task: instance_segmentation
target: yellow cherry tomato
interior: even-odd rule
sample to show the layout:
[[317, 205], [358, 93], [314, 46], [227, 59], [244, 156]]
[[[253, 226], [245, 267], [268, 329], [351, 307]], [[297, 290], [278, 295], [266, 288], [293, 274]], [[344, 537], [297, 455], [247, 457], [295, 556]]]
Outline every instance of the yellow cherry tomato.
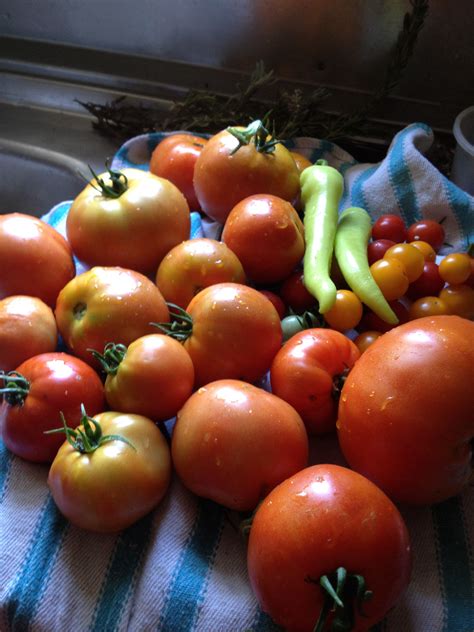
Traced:
[[456, 285], [465, 283], [471, 274], [471, 259], [467, 253], [453, 253], [445, 256], [439, 264], [439, 274], [444, 281], [449, 284]]
[[442, 315], [450, 313], [447, 303], [441, 298], [434, 296], [427, 296], [418, 299], [412, 303], [409, 309], [409, 320], [412, 320], [426, 316]]
[[474, 289], [466, 284], [461, 284], [457, 285], [448, 285], [439, 292], [439, 297], [444, 300], [448, 307], [449, 313], [457, 315], [467, 319], [474, 319]]
[[407, 291], [410, 282], [407, 275], [405, 267], [397, 258], [385, 258], [377, 261], [370, 266], [371, 273], [385, 298], [389, 301], [395, 300], [401, 298]]
[[360, 300], [355, 293], [349, 290], [338, 290], [336, 293], [336, 299], [332, 308], [324, 314], [324, 318], [331, 328], [340, 331], [344, 331], [355, 328], [359, 323], [362, 317], [363, 308]]
[[416, 280], [422, 274], [425, 261], [423, 253], [411, 244], [407, 243], [398, 243], [388, 249], [385, 253], [384, 258], [389, 259], [394, 258], [401, 262], [405, 268], [408, 279], [410, 283]]
[[429, 243], [425, 241], [420, 240], [416, 241], [409, 242], [409, 245], [413, 246], [423, 254], [425, 262], [436, 262], [436, 252], [433, 247]]
[[382, 335], [382, 332], [369, 330], [370, 331], [363, 332], [357, 336], [354, 340], [354, 342], [358, 348], [361, 354], [366, 351], [369, 346], [378, 338]]

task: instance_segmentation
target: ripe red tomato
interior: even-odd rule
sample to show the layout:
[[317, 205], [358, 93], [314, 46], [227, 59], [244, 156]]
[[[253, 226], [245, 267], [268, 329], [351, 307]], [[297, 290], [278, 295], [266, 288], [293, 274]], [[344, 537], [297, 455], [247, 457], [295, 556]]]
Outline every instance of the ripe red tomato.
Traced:
[[437, 263], [433, 261], [425, 261], [422, 274], [414, 281], [410, 284], [406, 294], [412, 301], [426, 296], [437, 296], [444, 286], [445, 283], [440, 274]]
[[369, 309], [365, 311], [357, 328], [358, 331], [377, 331], [383, 333], [388, 331], [403, 323], [407, 322], [409, 319], [407, 306], [403, 303], [397, 300], [388, 302], [391, 308], [397, 316], [399, 322], [398, 325], [392, 325], [386, 322]]
[[390, 240], [396, 243], [400, 243], [405, 241], [407, 237], [407, 229], [404, 221], [400, 216], [393, 214], [386, 214], [379, 217], [372, 226], [372, 240], [381, 240], [383, 239]]
[[191, 358], [183, 346], [177, 341], [167, 336], [159, 334], [149, 334], [134, 341], [127, 348], [121, 345], [108, 344], [101, 356], [103, 364], [108, 374], [105, 383], [105, 395], [110, 408], [115, 411], [134, 413], [148, 417], [158, 422], [167, 420], [174, 416], [192, 393], [194, 382], [194, 370]]
[[172, 455], [175, 468], [184, 485], [196, 494], [212, 500], [228, 508], [240, 511], [253, 510], [261, 499], [276, 485], [308, 464], [308, 440], [303, 422], [295, 410], [280, 398], [262, 389], [242, 381], [225, 379], [213, 382], [201, 388], [190, 397], [178, 415], [172, 437]]
[[267, 194], [255, 194], [240, 201], [231, 211], [226, 220], [221, 238], [237, 256], [242, 264], [247, 276], [256, 283], [275, 283], [286, 278], [302, 260], [305, 251], [304, 226], [295, 209], [290, 203], [276, 196]]
[[300, 314], [308, 310], [315, 309], [316, 307], [316, 300], [305, 287], [303, 277], [303, 269], [297, 269], [288, 276], [282, 283], [279, 291], [280, 295], [287, 306], [291, 308], [295, 312]]
[[329, 329], [314, 328], [301, 331], [290, 338], [277, 353], [271, 365], [270, 376], [272, 392], [293, 406], [301, 416], [309, 433], [318, 434], [334, 431], [336, 422], [338, 398], [343, 383], [360, 354], [354, 343], [342, 333]]
[[269, 290], [259, 290], [261, 294], [262, 294], [269, 300], [270, 300], [277, 311], [280, 318], [280, 320], [284, 318], [286, 313], [286, 306], [284, 302], [279, 295]]
[[48, 484], [53, 498], [61, 513], [73, 524], [83, 529], [102, 533], [117, 532], [129, 526], [152, 510], [163, 498], [168, 488], [171, 474], [171, 461], [169, 447], [163, 435], [151, 420], [143, 416], [113, 412], [105, 412], [93, 417], [94, 423], [83, 417], [80, 429], [87, 434], [85, 426], [89, 426], [89, 440], [93, 449], [86, 451], [80, 437], [63, 442], [51, 466], [48, 477]]
[[[335, 588], [339, 569], [345, 569], [347, 574], [344, 586], [339, 593], [352, 626], [337, 628], [363, 632], [367, 631], [395, 605], [408, 585], [411, 572], [411, 551], [408, 531], [402, 517], [396, 507], [380, 489], [364, 477], [346, 468], [335, 465], [315, 465], [299, 472], [282, 483], [271, 492], [257, 509], [250, 532], [247, 561], [251, 584], [262, 609], [279, 625], [289, 632], [312, 632], [324, 610], [334, 625], [343, 610], [334, 603], [320, 583], [320, 579], [325, 576]], [[371, 591], [359, 604], [355, 598], [357, 583], [356, 575], [364, 579], [364, 592]], [[327, 624], [318, 629], [329, 630]]]
[[184, 241], [169, 251], [160, 264], [156, 276], [156, 283], [166, 301], [176, 304], [185, 309], [193, 297], [204, 288], [222, 282], [246, 283], [246, 277], [242, 265], [235, 253], [224, 243], [213, 239], [205, 238], [197, 238]]
[[5, 393], [0, 410], [0, 425], [2, 429], [4, 443], [10, 451], [24, 459], [35, 462], [51, 462], [64, 440], [64, 435], [43, 433], [61, 426], [61, 412], [67, 417], [68, 423], [72, 428], [79, 424], [82, 404], [95, 414], [103, 410], [105, 403], [103, 386], [99, 377], [92, 368], [79, 359], [64, 353], [45, 353], [33, 357], [25, 361], [13, 372], [4, 376], [3, 385], [16, 390]]
[[149, 168], [151, 173], [171, 181], [181, 192], [185, 197], [191, 210], [201, 210], [194, 189], [193, 180], [195, 164], [203, 148], [207, 142], [207, 139], [188, 133], [174, 133], [161, 140], [152, 153]]
[[54, 307], [59, 291], [75, 276], [75, 266], [70, 246], [64, 237], [53, 228], [41, 220], [32, 216], [18, 213], [0, 215], [0, 268], [3, 272], [0, 276], [0, 299], [14, 295], [26, 295], [38, 297], [51, 307]]
[[[155, 273], [160, 262], [170, 249], [190, 236], [190, 216], [189, 207], [182, 193], [170, 181], [137, 169], [125, 169], [121, 172], [103, 173], [76, 197], [68, 213], [66, 227], [68, 239], [76, 256], [90, 266], [119, 266], [145, 273]], [[120, 181], [112, 198], [106, 191], [101, 191], [97, 182], [102, 180], [106, 186], [113, 189], [112, 183], [114, 179]]]
[[[239, 140], [226, 129], [210, 138], [196, 162], [194, 173], [194, 185], [197, 197], [203, 212], [211, 218], [223, 224], [233, 207], [244, 198], [254, 194], [264, 193], [278, 196], [292, 203], [296, 200], [300, 188], [298, 168], [289, 150], [280, 143], [276, 144], [270, 152], [258, 150], [255, 143], [255, 133], [247, 143], [240, 146]], [[244, 132], [246, 128], [236, 127], [237, 132]]]
[[471, 446], [474, 433], [474, 391], [472, 387], [474, 360], [474, 323], [456, 316], [439, 315], [417, 319], [395, 328], [378, 339], [363, 354], [349, 375], [343, 387], [339, 404], [338, 429], [339, 443], [350, 466], [375, 482], [395, 501], [422, 504], [439, 502], [459, 493], [467, 483], [472, 473]]
[[388, 239], [379, 239], [374, 241], [369, 242], [367, 248], [367, 252], [369, 265], [371, 265], [382, 258], [390, 247], [394, 246], [396, 242]]
[[20, 295], [6, 298], [0, 301], [0, 371], [10, 371], [15, 369], [25, 360], [33, 356], [43, 353], [56, 351], [58, 337], [56, 323], [53, 312], [40, 298]]
[[408, 227], [406, 238], [406, 241], [411, 242], [420, 240], [426, 242], [431, 245], [436, 252], [440, 250], [444, 243], [445, 239], [445, 232], [441, 223], [430, 219], [423, 219], [414, 223]]
[[142, 336], [156, 331], [151, 323], [155, 321], [165, 322], [169, 321], [169, 312], [165, 301], [159, 290], [153, 282], [138, 272], [118, 267], [95, 267], [77, 276], [64, 287], [58, 298], [55, 313], [58, 328], [68, 348], [75, 354], [93, 366], [98, 366], [98, 361], [91, 355], [91, 349], [101, 352], [107, 343], [112, 341], [127, 345]]

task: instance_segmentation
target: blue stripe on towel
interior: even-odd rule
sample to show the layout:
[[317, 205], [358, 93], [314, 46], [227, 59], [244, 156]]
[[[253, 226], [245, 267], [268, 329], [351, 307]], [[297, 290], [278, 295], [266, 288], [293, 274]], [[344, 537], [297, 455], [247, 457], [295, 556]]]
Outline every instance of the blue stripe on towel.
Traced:
[[224, 508], [208, 500], [200, 500], [197, 517], [174, 572], [157, 628], [161, 632], [190, 632], [193, 628], [207, 588], [207, 583], [214, 561], [216, 551], [222, 531], [224, 518]]
[[282, 628], [275, 623], [273, 621], [266, 613], [259, 609], [257, 613], [251, 628], [252, 632], [283, 632], [283, 628]]
[[47, 499], [43, 505], [21, 568], [8, 592], [6, 600], [7, 606], [7, 618], [10, 630], [17, 632], [29, 629], [47, 584], [58, 552], [61, 546], [68, 523], [57, 509], [52, 498], [49, 494]]
[[376, 164], [369, 167], [365, 168], [363, 172], [357, 177], [351, 188], [350, 193], [350, 205], [353, 206], [361, 207], [370, 212], [365, 196], [363, 187], [366, 182], [375, 172], [379, 168], [379, 164]]
[[474, 604], [472, 592], [473, 578], [470, 569], [470, 559], [464, 526], [465, 522], [462, 501], [458, 496], [431, 507], [437, 542], [439, 572], [442, 585], [444, 619], [443, 632], [471, 632], [474, 619]]
[[408, 226], [421, 217], [421, 213], [416, 195], [412, 176], [404, 156], [404, 145], [407, 136], [413, 133], [412, 129], [408, 128], [398, 134], [388, 156], [388, 167], [390, 182], [400, 209], [401, 215], [407, 225]]
[[446, 192], [448, 200], [459, 227], [464, 249], [467, 250], [469, 246], [469, 239], [474, 239], [474, 201], [473, 197], [469, 195], [451, 182], [451, 181], [443, 177], [443, 182]]
[[13, 457], [9, 451], [6, 447], [2, 440], [0, 440], [0, 502], [2, 501], [8, 485], [8, 481], [10, 476], [11, 468]]

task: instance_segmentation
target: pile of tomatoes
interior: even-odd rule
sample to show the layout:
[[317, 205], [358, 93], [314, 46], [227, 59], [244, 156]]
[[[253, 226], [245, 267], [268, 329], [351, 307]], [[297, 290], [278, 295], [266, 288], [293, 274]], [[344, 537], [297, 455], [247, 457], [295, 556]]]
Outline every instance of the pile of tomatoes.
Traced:
[[[408, 531], [392, 499], [374, 481], [378, 474], [365, 467], [364, 456], [352, 449], [345, 411], [340, 429], [359, 472], [335, 465], [308, 466], [309, 437], [336, 431], [339, 403], [349, 398], [348, 380], [370, 352], [372, 370], [382, 373], [392, 337], [381, 355], [367, 345], [391, 328], [363, 307], [333, 269], [339, 289], [335, 307], [322, 318], [305, 286], [300, 264], [306, 247], [299, 198], [299, 174], [310, 162], [269, 138], [252, 126], [222, 131], [208, 140], [189, 134], [173, 134], [157, 145], [148, 171], [110, 169], [94, 178], [73, 203], [68, 214], [65, 237], [39, 219], [15, 213], [0, 216], [0, 385], [3, 399], [0, 415], [4, 443], [15, 454], [30, 461], [51, 464], [48, 483], [58, 508], [74, 525], [97, 532], [119, 532], [155, 507], [167, 493], [173, 468], [189, 491], [241, 512], [256, 512], [249, 543], [249, 576], [261, 606], [289, 630], [310, 630], [320, 616], [321, 626], [349, 624], [362, 631], [381, 619], [408, 585], [411, 563]], [[373, 275], [401, 322], [433, 314], [441, 316], [455, 343], [472, 314], [473, 260], [461, 252], [436, 259], [444, 238], [441, 224], [419, 222], [407, 229], [398, 217], [386, 216], [375, 222], [368, 254]], [[191, 208], [222, 224], [222, 239], [189, 239]], [[440, 334], [436, 329], [419, 357], [427, 363]], [[394, 377], [390, 397], [402, 397], [403, 377]], [[351, 388], [369, 393], [363, 369]], [[466, 481], [462, 474], [446, 494], [458, 493]], [[90, 268], [76, 276], [75, 256]], [[459, 431], [468, 443], [473, 432], [470, 423]], [[459, 412], [467, 405], [461, 380]], [[176, 417], [171, 437], [164, 422]], [[357, 590], [361, 575], [368, 589]], [[405, 409], [388, 406], [402, 417]], [[340, 604], [354, 602], [350, 612]]]

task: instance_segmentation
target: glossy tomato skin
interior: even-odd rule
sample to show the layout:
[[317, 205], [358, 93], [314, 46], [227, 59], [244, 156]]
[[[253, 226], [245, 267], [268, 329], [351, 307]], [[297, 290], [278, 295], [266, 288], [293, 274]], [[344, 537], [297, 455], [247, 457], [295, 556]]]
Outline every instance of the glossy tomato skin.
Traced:
[[375, 482], [395, 501], [417, 504], [430, 504], [442, 501], [459, 493], [467, 483], [472, 472], [470, 443], [474, 435], [474, 392], [472, 387], [474, 374], [474, 323], [456, 316], [439, 315], [416, 319], [394, 329], [380, 337], [366, 350], [349, 375], [341, 393], [337, 426], [340, 446], [350, 466]]
[[223, 224], [232, 208], [245, 197], [260, 193], [273, 194], [292, 203], [296, 201], [300, 189], [298, 168], [290, 152], [281, 144], [277, 144], [271, 153], [258, 152], [253, 143], [242, 146], [235, 152], [240, 142], [228, 131], [224, 130], [210, 138], [196, 162], [194, 174], [194, 186], [199, 203], [204, 213], [211, 218]]
[[195, 386], [202, 386], [212, 381], [225, 378], [241, 379], [253, 383], [260, 379], [267, 371], [282, 342], [282, 332], [280, 320], [276, 310], [269, 300], [254, 288], [236, 283], [220, 283], [204, 289], [194, 297], [188, 306], [187, 311], [193, 322], [192, 334], [185, 340], [184, 345], [191, 357], [195, 370]]
[[14, 295], [28, 295], [40, 298], [50, 307], [54, 307], [59, 291], [75, 276], [75, 265], [70, 245], [60, 233], [40, 219], [22, 213], [0, 214], [0, 268], [3, 272], [0, 276], [0, 299]]
[[175, 416], [192, 392], [194, 383], [194, 369], [191, 358], [185, 349], [177, 340], [161, 334], [150, 334], [139, 338], [129, 345], [124, 358], [120, 363], [116, 372], [108, 375], [105, 384], [105, 391], [107, 402], [112, 410], [139, 414], [157, 421], [164, 421]]
[[52, 309], [37, 297], [19, 295], [6, 298], [0, 301], [0, 371], [8, 372], [14, 370], [24, 361], [29, 358], [42, 353], [52, 352], [56, 350], [58, 337], [57, 326]]
[[304, 330], [292, 336], [280, 349], [273, 360], [270, 371], [270, 377], [272, 392], [293, 406], [301, 416], [309, 434], [320, 434], [335, 431], [338, 405], [338, 396], [344, 377], [360, 356], [360, 352], [352, 341], [340, 332], [331, 329], [314, 328]]
[[218, 380], [201, 388], [192, 395], [179, 413], [172, 437], [172, 455], [175, 468], [185, 486], [198, 495], [212, 500], [228, 508], [243, 511], [252, 510], [268, 491], [289, 476], [307, 465], [308, 455], [308, 440], [304, 426], [297, 412], [288, 404], [276, 396], [248, 383], [237, 380]]
[[93, 415], [104, 410], [105, 402], [103, 385], [97, 373], [83, 361], [68, 354], [58, 352], [41, 354], [28, 359], [17, 368], [17, 371], [29, 381], [29, 390], [22, 404], [10, 405], [5, 398], [0, 408], [0, 422], [4, 443], [10, 451], [24, 459], [34, 462], [51, 463], [64, 440], [64, 435], [60, 434], [45, 435], [45, 431], [62, 427], [61, 411], [65, 416], [69, 425], [74, 428], [80, 421], [82, 403]]
[[161, 141], [152, 152], [149, 168], [151, 173], [171, 181], [183, 194], [192, 210], [201, 210], [194, 189], [193, 180], [195, 163], [207, 141], [205, 138], [187, 133], [176, 133], [168, 136]]
[[156, 283], [166, 301], [176, 304], [185, 309], [193, 297], [204, 288], [221, 282], [246, 283], [246, 276], [241, 263], [235, 253], [223, 242], [208, 238], [197, 238], [184, 241], [169, 251], [160, 264], [156, 276]]
[[411, 572], [411, 554], [409, 537], [404, 520], [395, 506], [384, 493], [364, 477], [344, 467], [324, 464], [308, 467], [286, 480], [272, 491], [257, 509], [250, 532], [247, 561], [250, 581], [262, 609], [289, 632], [312, 632], [322, 608], [324, 598], [323, 591], [318, 584], [321, 576], [332, 573], [342, 566], [350, 573], [363, 575], [367, 589], [373, 592], [372, 598], [362, 604], [364, 615], [356, 614], [353, 632], [367, 631], [392, 608], [408, 585]]
[[304, 233], [304, 226], [295, 209], [290, 203], [276, 196], [267, 194], [255, 194], [240, 201], [231, 211], [226, 220], [222, 234], [222, 239], [240, 260], [247, 276], [256, 283], [276, 283], [286, 278], [302, 260], [305, 248]]
[[156, 333], [156, 329], [150, 322], [169, 322], [169, 312], [163, 297], [154, 283], [138, 272], [118, 267], [101, 267], [97, 266], [77, 276], [65, 286], [59, 295], [55, 311], [58, 328], [67, 346], [73, 353], [93, 366], [98, 366], [89, 349], [102, 352], [108, 341], [128, 345], [134, 340], [146, 334]]
[[128, 440], [133, 446], [121, 440], [106, 442], [91, 454], [80, 454], [65, 440], [50, 468], [48, 482], [53, 498], [59, 509], [70, 522], [83, 529], [103, 533], [114, 533], [129, 526], [152, 510], [163, 498], [168, 488], [171, 474], [171, 462], [168, 444], [157, 426], [149, 419], [143, 416], [111, 412], [98, 413], [94, 418], [101, 426], [103, 435], [118, 435]]
[[[76, 256], [90, 266], [119, 266], [136, 270], [145, 274], [155, 272], [161, 260], [171, 248], [190, 236], [190, 216], [189, 207], [182, 193], [168, 180], [137, 169], [125, 169], [121, 172], [127, 179], [127, 190], [116, 198], [111, 198], [99, 193], [93, 185], [89, 184], [75, 199], [68, 213], [66, 227], [68, 239]], [[105, 173], [98, 176], [107, 182], [111, 178]]]

